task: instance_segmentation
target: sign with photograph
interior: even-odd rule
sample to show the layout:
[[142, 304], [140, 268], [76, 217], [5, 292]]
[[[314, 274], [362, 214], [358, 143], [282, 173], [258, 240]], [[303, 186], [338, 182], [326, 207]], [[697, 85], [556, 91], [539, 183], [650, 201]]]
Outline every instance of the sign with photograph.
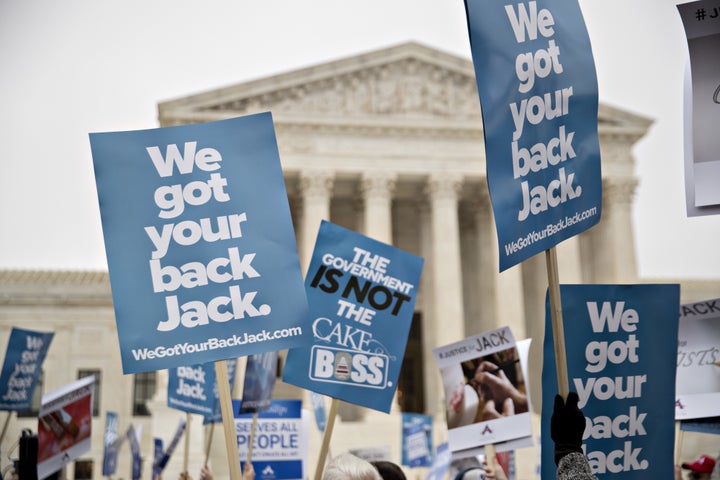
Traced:
[[440, 370], [444, 386], [448, 440], [451, 452], [470, 449], [483, 445], [492, 444], [531, 436], [529, 391], [520, 354], [509, 327], [502, 327], [432, 350]]
[[41, 408], [38, 415], [38, 451], [37, 455], [38, 469], [38, 478], [41, 480], [60, 470], [66, 465], [89, 451], [91, 447], [92, 419], [92, 402], [95, 384], [95, 376], [89, 376], [76, 381], [61, 388], [43, 395]]
[[306, 300], [294, 233], [270, 112], [220, 121], [129, 132], [92, 133], [90, 137], [123, 369], [126, 374], [198, 364], [303, 345], [311, 341]]
[[717, 133], [717, 126], [720, 121], [720, 64], [717, 60], [717, 53], [720, 48], [720, 19], [717, 2], [712, 0], [701, 0], [677, 5], [686, 33], [690, 61], [685, 102], [686, 197], [691, 202], [687, 204], [688, 216], [720, 213], [720, 158], [720, 137]]

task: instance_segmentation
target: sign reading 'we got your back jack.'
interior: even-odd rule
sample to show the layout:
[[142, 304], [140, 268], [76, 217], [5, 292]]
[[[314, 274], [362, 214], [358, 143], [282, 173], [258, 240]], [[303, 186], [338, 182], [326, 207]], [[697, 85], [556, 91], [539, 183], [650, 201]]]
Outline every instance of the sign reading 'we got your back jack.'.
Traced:
[[473, 61], [483, 117], [488, 184], [497, 227], [500, 254], [499, 263], [501, 272], [591, 227], [599, 222], [601, 209], [601, 185], [600, 154], [597, 130], [597, 82], [591, 48], [581, 12], [576, 0], [543, 0], [508, 3], [491, 0], [465, 0]]
[[298, 346], [311, 341], [310, 329], [305, 327], [308, 309], [271, 115], [264, 113], [215, 122], [137, 131], [90, 134], [103, 229], [124, 373], [133, 373], [202, 363]]

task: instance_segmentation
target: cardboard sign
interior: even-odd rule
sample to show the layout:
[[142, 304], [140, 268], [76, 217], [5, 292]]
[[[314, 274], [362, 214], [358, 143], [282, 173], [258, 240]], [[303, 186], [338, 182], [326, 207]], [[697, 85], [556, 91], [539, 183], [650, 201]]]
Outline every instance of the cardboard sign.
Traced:
[[409, 413], [402, 413], [402, 464], [411, 467], [430, 467], [432, 464], [432, 417], [428, 415]]
[[125, 438], [118, 435], [118, 417], [117, 413], [108, 411], [106, 414], [106, 418], [104, 444], [102, 471], [102, 476], [106, 477], [110, 477], [115, 474], [117, 466], [117, 460], [120, 448]]
[[[257, 480], [267, 480], [300, 479], [305, 478], [304, 469], [304, 464], [307, 460], [309, 445], [308, 421], [304, 421], [301, 409], [301, 400], [273, 400], [267, 410], [257, 413], [258, 417], [254, 437], [252, 463]], [[236, 413], [235, 418], [239, 455], [242, 465], [246, 461], [251, 434], [253, 413], [243, 414]], [[233, 400], [233, 411], [238, 413], [240, 405], [239, 401]]]
[[421, 258], [324, 220], [320, 227], [306, 280], [306, 292], [311, 311], [312, 330], [315, 343], [311, 348], [290, 349], [282, 377], [285, 382], [339, 399], [385, 412], [390, 412], [410, 328], [423, 262]]
[[13, 327], [10, 335], [0, 378], [0, 410], [23, 411], [30, 410], [32, 398], [41, 372], [41, 368], [54, 334], [21, 329]]
[[[579, 393], [579, 406], [586, 418], [587, 425], [583, 437], [583, 448], [594, 474], [600, 479], [670, 478], [673, 470], [675, 378], [680, 285], [643, 284], [639, 285], [560, 285], [570, 390]], [[546, 325], [544, 349], [541, 465], [543, 478], [555, 478], [554, 447], [549, 431], [557, 384], [549, 299], [546, 299]]]
[[242, 399], [240, 409], [240, 413], [252, 413], [266, 410], [270, 406], [273, 391], [277, 374], [278, 352], [268, 352], [249, 356], [247, 359]]
[[214, 391], [216, 387], [216, 379], [214, 363], [210, 362], [202, 365], [176, 367], [168, 370], [167, 406], [176, 409], [205, 416], [212, 416], [215, 412], [216, 401]]
[[599, 223], [601, 209], [601, 180], [599, 143], [597, 131], [598, 94], [594, 63], [589, 39], [577, 0], [544, 0], [507, 3], [490, 0], [465, 0], [472, 56], [483, 117], [488, 185], [498, 233], [501, 272]]
[[90, 450], [91, 446], [92, 416], [92, 401], [96, 377], [90, 376], [81, 379], [54, 391], [43, 395], [41, 408], [38, 415], [38, 478], [41, 480], [58, 471]]
[[507, 441], [531, 436], [529, 389], [526, 384], [526, 374], [519, 351], [509, 327], [502, 327], [433, 350], [443, 381], [448, 431], [448, 441], [451, 452], [461, 451], [492, 443], [497, 444]]
[[90, 134], [93, 159], [124, 373], [134, 373], [209, 362], [303, 345], [311, 340], [303, 282], [271, 115], [264, 113], [215, 122], [148, 130]]
[[720, 213], [720, 195], [720, 137], [717, 133], [717, 126], [720, 121], [720, 64], [717, 60], [717, 53], [720, 48], [720, 11], [716, 2], [711, 0], [702, 0], [677, 5], [686, 33], [690, 60], [690, 81], [691, 91], [685, 99], [686, 134], [686, 197], [692, 202], [687, 205], [688, 216]]
[[451, 454], [448, 443], [443, 443], [438, 445], [435, 457], [431, 467], [429, 470], [425, 480], [440, 480], [445, 478], [446, 474], [449, 469], [451, 460]]
[[675, 418], [679, 420], [713, 417], [720, 416], [720, 298], [681, 305], [678, 330]]

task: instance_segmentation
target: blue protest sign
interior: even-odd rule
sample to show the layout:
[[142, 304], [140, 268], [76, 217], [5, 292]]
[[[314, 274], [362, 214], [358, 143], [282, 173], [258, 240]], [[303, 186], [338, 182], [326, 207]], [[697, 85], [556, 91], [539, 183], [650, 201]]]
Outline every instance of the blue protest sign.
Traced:
[[160, 438], [153, 438], [153, 455], [152, 480], [160, 479], [162, 468], [159, 466], [164, 454], [163, 451], [163, 440]]
[[409, 413], [402, 413], [402, 464], [411, 467], [430, 467], [432, 463], [432, 417], [428, 415]]
[[158, 472], [158, 476], [163, 471], [176, 448], [185, 431], [186, 425], [186, 419], [183, 417], [180, 419], [174, 435], [167, 449], [161, 456], [157, 457], [157, 442], [155, 443], [156, 451], [155, 462], [153, 466], [153, 473]]
[[5, 358], [0, 376], [0, 410], [21, 411], [30, 410], [32, 397], [41, 372], [41, 368], [54, 334], [21, 329], [13, 327], [8, 342]]
[[324, 398], [323, 396], [315, 392], [310, 392], [310, 397], [313, 408], [316, 424], [317, 427], [320, 432], [324, 432], [325, 430], [327, 418], [326, 417]]
[[271, 115], [264, 113], [215, 122], [147, 130], [90, 134], [107, 257], [124, 374], [191, 365], [303, 345], [311, 340], [302, 277]]
[[118, 432], [118, 415], [114, 412], [108, 411], [106, 414], [106, 420], [103, 457], [102, 476], [107, 477], [111, 477], [116, 473], [118, 453], [124, 437], [119, 437]]
[[213, 415], [215, 411], [215, 398], [214, 391], [216, 379], [214, 363], [207, 363], [202, 365], [177, 367], [168, 369], [168, 379], [167, 402], [168, 407], [205, 416]]
[[[213, 406], [213, 415], [205, 415], [203, 419], [203, 425], [206, 425], [210, 423], [220, 423], [223, 421], [217, 381], [217, 376], [213, 389], [213, 399], [214, 397]], [[232, 394], [235, 381], [235, 375], [237, 363], [237, 359], [226, 359], [226, 365], [229, 381], [229, 389]]]
[[[561, 292], [570, 390], [579, 393], [579, 406], [587, 420], [583, 441], [583, 448], [594, 474], [600, 479], [670, 478], [673, 470], [675, 379], [680, 288], [673, 284], [648, 284], [644, 285], [560, 285]], [[550, 423], [557, 386], [549, 302], [546, 298], [546, 325], [544, 349], [541, 452], [542, 478], [555, 478], [554, 447], [550, 435]]]
[[438, 445], [435, 457], [425, 479], [426, 480], [441, 480], [445, 477], [450, 465], [452, 455], [448, 443], [443, 443]]
[[489, 0], [465, 0], [473, 61], [483, 117], [488, 184], [496, 222], [500, 255], [499, 264], [502, 271], [583, 231], [599, 222], [601, 210], [601, 175], [597, 120], [598, 103], [597, 82], [590, 42], [577, 0], [543, 0], [508, 3]]
[[388, 413], [390, 409], [405, 350], [423, 263], [421, 258], [326, 221], [322, 221], [306, 279], [306, 290], [311, 312], [314, 346], [291, 349], [288, 354], [283, 376], [284, 381], [309, 390]]
[[248, 356], [245, 371], [243, 393], [240, 409], [240, 413], [251, 413], [266, 410], [270, 405], [273, 391], [277, 374], [278, 352], [265, 352], [265, 353]]
[[[257, 422], [254, 437], [252, 463], [257, 480], [269, 480], [298, 479], [305, 478], [303, 471], [303, 464], [307, 459], [309, 438], [307, 430], [303, 427], [301, 406], [302, 402], [298, 400], [272, 400], [270, 407], [263, 411], [257, 413]], [[252, 418], [255, 413], [239, 414], [240, 401], [233, 400], [233, 409], [235, 413], [235, 424], [240, 458], [243, 470], [247, 456], [252, 427]]]
[[140, 430], [136, 430], [132, 424], [131, 424], [126, 432], [126, 435], [129, 442], [132, 458], [132, 480], [140, 479], [141, 475], [142, 461], [140, 453], [139, 436], [140, 438]]

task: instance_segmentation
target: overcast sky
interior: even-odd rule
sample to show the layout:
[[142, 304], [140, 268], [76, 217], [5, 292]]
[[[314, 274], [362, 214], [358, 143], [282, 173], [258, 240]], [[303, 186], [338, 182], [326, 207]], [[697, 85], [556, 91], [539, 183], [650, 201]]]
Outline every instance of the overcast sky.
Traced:
[[[88, 138], [88, 132], [146, 129], [157, 127], [157, 102], [411, 41], [415, 41], [470, 59], [463, 0], [268, 0], [258, 1], [222, 0], [0, 0], [0, 268], [39, 269], [107, 269]], [[720, 278], [720, 217], [687, 218], [685, 212], [682, 155], [682, 88], [687, 49], [683, 28], [673, 0], [581, 0], [581, 4], [593, 46], [602, 102], [654, 119], [653, 127], [634, 149], [640, 181], [634, 206], [635, 236], [639, 274], [645, 278]]]

